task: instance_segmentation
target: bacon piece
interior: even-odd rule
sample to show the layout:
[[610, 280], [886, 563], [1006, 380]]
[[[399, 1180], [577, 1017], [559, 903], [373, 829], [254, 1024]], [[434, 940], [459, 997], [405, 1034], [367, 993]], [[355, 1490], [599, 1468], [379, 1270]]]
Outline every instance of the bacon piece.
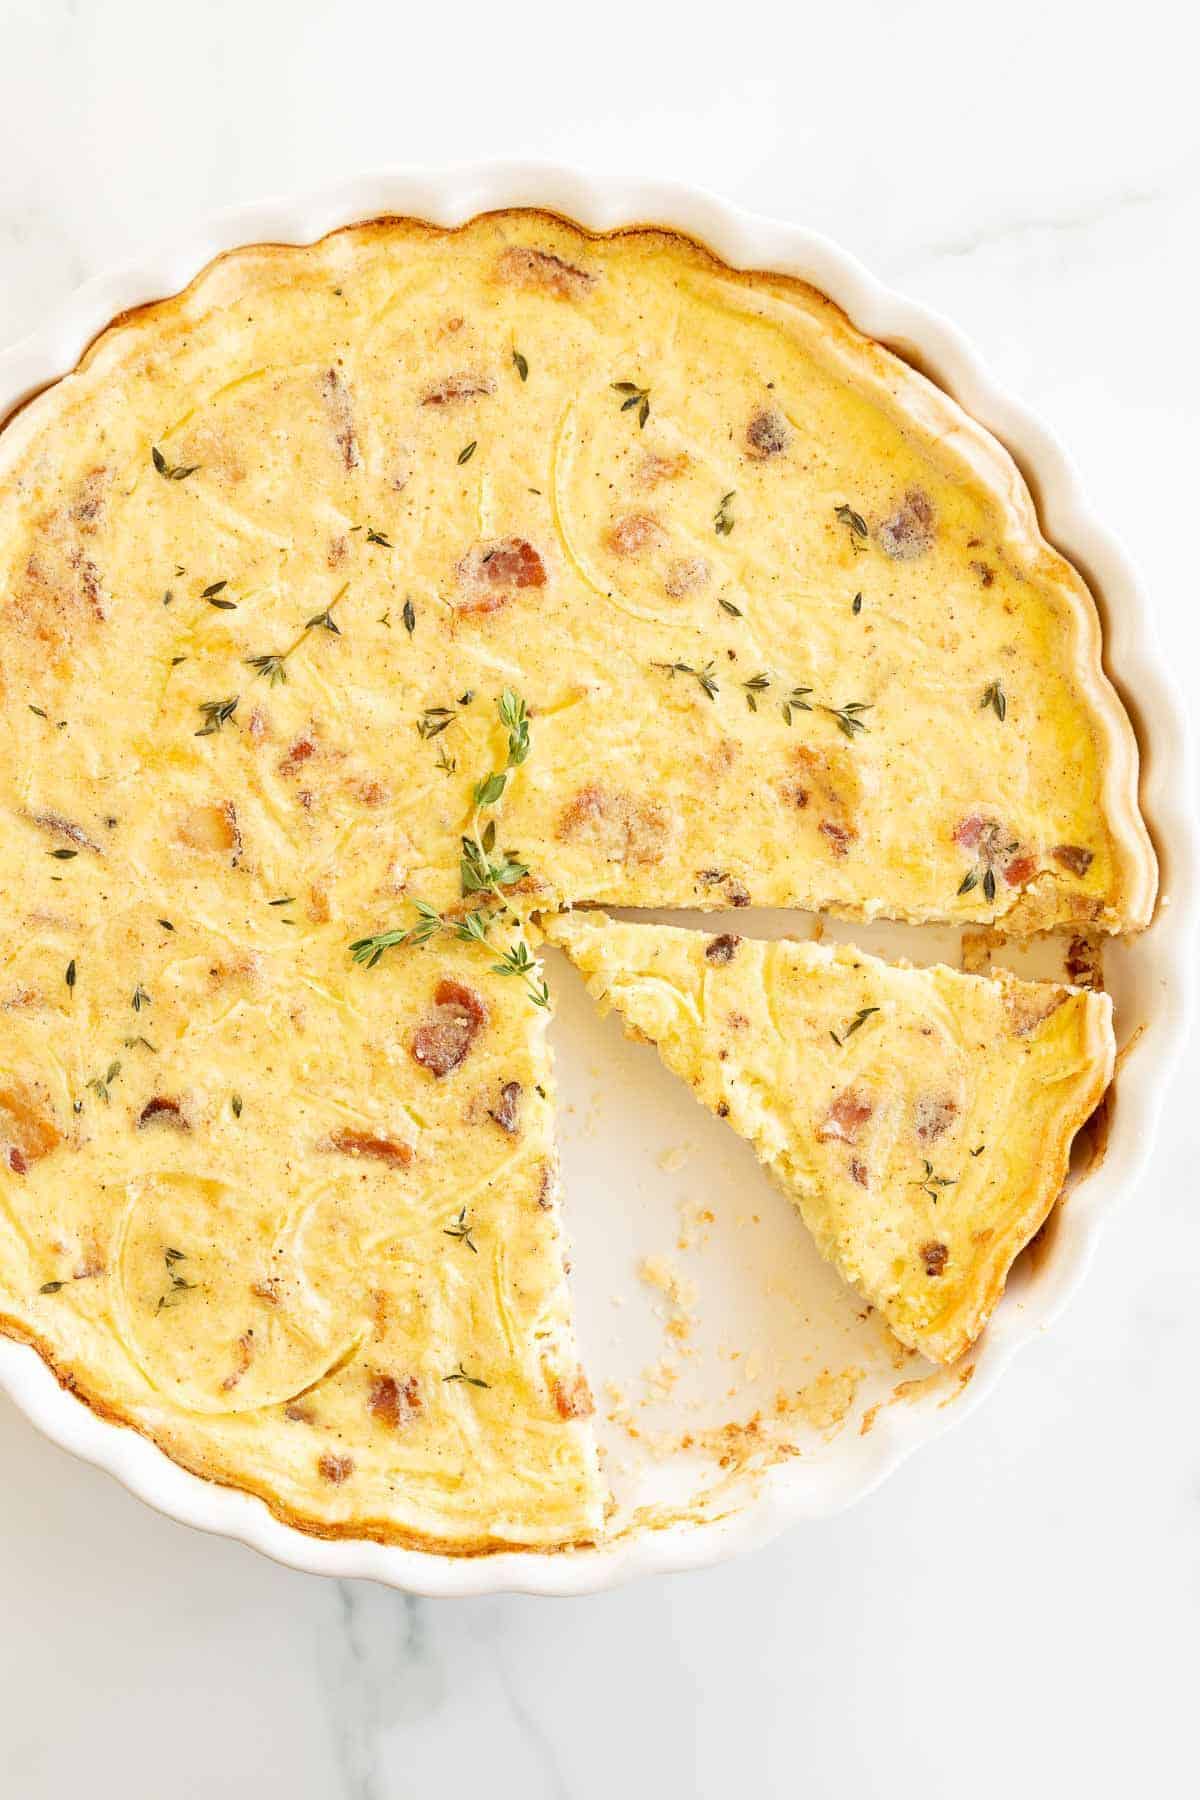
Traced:
[[747, 453], [756, 460], [765, 460], [783, 453], [789, 446], [792, 436], [790, 425], [784, 415], [776, 409], [765, 409], [755, 414], [750, 420], [746, 430]]
[[850, 753], [835, 747], [822, 748], [801, 744], [792, 755], [798, 776], [782, 784], [782, 794], [800, 810], [812, 809], [819, 814], [818, 827], [836, 857], [845, 856], [858, 835], [857, 822], [861, 782]]
[[645, 866], [661, 861], [674, 830], [672, 815], [656, 802], [638, 799], [624, 791], [605, 789], [593, 783], [577, 791], [560, 816], [556, 833], [562, 841], [579, 841], [609, 862], [630, 863]]
[[514, 1135], [518, 1130], [523, 1093], [522, 1085], [514, 1080], [503, 1084], [498, 1105], [489, 1114], [497, 1125], [509, 1135]]
[[70, 517], [83, 534], [91, 535], [95, 532], [98, 520], [103, 510], [110, 479], [107, 468], [100, 466], [92, 469], [83, 477], [77, 486], [69, 509]]
[[401, 1381], [390, 1375], [377, 1375], [372, 1377], [368, 1395], [368, 1410], [373, 1417], [388, 1429], [399, 1430], [411, 1423], [420, 1413], [422, 1408], [418, 1382], [414, 1376], [406, 1376]]
[[1013, 1036], [1027, 1036], [1054, 1013], [1065, 1001], [1067, 997], [1063, 991], [1051, 988], [1047, 990], [1008, 990], [1003, 997]]
[[279, 1291], [279, 1281], [277, 1277], [267, 1277], [252, 1282], [250, 1286], [251, 1293], [256, 1297], [271, 1305], [278, 1305], [280, 1296]]
[[969, 850], [978, 847], [985, 830], [996, 829], [994, 822], [982, 815], [972, 814], [960, 821], [953, 833], [954, 841], [960, 846]]
[[168, 1096], [154, 1095], [144, 1106], [137, 1118], [137, 1127], [142, 1130], [149, 1125], [157, 1123], [185, 1132], [191, 1129], [178, 1099]]
[[86, 849], [99, 855], [103, 854], [99, 845], [89, 837], [82, 828], [67, 818], [53, 812], [46, 811], [31, 815], [32, 823], [41, 829], [51, 834], [65, 839], [79, 848]]
[[817, 1129], [816, 1135], [819, 1142], [840, 1141], [853, 1145], [857, 1144], [861, 1131], [874, 1113], [874, 1100], [860, 1089], [848, 1088], [835, 1098]]
[[48, 1110], [43, 1107], [35, 1093], [24, 1084], [14, 1081], [0, 1087], [0, 1143], [7, 1146], [7, 1160], [13, 1172], [24, 1175], [31, 1164], [50, 1154], [64, 1140]]
[[982, 586], [989, 587], [994, 583], [994, 572], [989, 565], [981, 560], [972, 560], [969, 565], [972, 571], [978, 575]]
[[1007, 884], [1014, 887], [1021, 886], [1028, 882], [1037, 871], [1037, 858], [1027, 853], [1012, 858], [1004, 867], [1004, 878]]
[[1094, 859], [1094, 853], [1085, 847], [1072, 845], [1057, 845], [1052, 852], [1054, 859], [1071, 873], [1081, 878], [1086, 875]]
[[690, 466], [690, 457], [684, 452], [664, 454], [648, 450], [641, 456], [634, 475], [636, 485], [647, 490], [652, 489], [665, 481], [672, 481], [680, 478]]
[[325, 371], [321, 379], [321, 393], [331, 424], [344, 468], [349, 472], [358, 466], [360, 458], [355, 428], [351, 395], [339, 371], [331, 367]]
[[645, 551], [663, 547], [668, 539], [658, 519], [652, 513], [636, 512], [624, 516], [615, 521], [605, 535], [605, 545], [613, 554], [624, 557], [638, 556]]
[[176, 836], [187, 847], [203, 852], [230, 853], [235, 864], [242, 851], [242, 841], [235, 807], [231, 801], [190, 807], [179, 821]]
[[948, 1247], [943, 1243], [931, 1240], [921, 1245], [919, 1251], [924, 1267], [926, 1275], [930, 1277], [939, 1277], [944, 1272], [948, 1259]]
[[296, 1402], [291, 1402], [284, 1406], [284, 1415], [289, 1421], [310, 1424], [314, 1423], [315, 1415], [309, 1406]]
[[409, 1167], [413, 1158], [413, 1149], [408, 1143], [389, 1137], [344, 1126], [330, 1133], [329, 1142], [333, 1149], [346, 1155], [381, 1161], [393, 1167]]
[[1065, 958], [1065, 971], [1068, 981], [1073, 985], [1095, 991], [1103, 991], [1102, 953], [1098, 942], [1082, 935], [1071, 938]]
[[486, 1006], [480, 996], [463, 984], [451, 979], [442, 979], [435, 988], [433, 1009], [416, 1029], [411, 1040], [410, 1052], [414, 1060], [437, 1077], [443, 1077], [462, 1065], [487, 1017]]
[[959, 1110], [959, 1103], [953, 1096], [943, 1093], [931, 1092], [918, 1095], [914, 1107], [914, 1126], [917, 1137], [925, 1145], [941, 1137], [957, 1117]]
[[869, 1188], [869, 1172], [866, 1165], [857, 1157], [851, 1159], [849, 1166], [851, 1176], [856, 1184], [864, 1188]]
[[829, 820], [821, 820], [819, 827], [820, 831], [830, 843], [834, 854], [840, 858], [848, 854], [849, 846], [857, 836], [856, 832]]
[[712, 937], [705, 949], [705, 956], [708, 961], [718, 964], [727, 964], [732, 960], [741, 941], [740, 936], [728, 933]]
[[569, 1381], [565, 1381], [557, 1375], [553, 1376], [550, 1384], [556, 1410], [563, 1420], [590, 1416], [594, 1410], [594, 1402], [586, 1377], [581, 1369], [577, 1369]]
[[876, 535], [880, 546], [888, 556], [900, 560], [911, 560], [923, 554], [932, 546], [936, 532], [935, 512], [930, 498], [921, 489], [914, 487], [907, 491], [901, 504], [895, 512], [879, 526]]
[[304, 733], [293, 742], [278, 764], [278, 772], [285, 777], [293, 776], [300, 767], [318, 753], [318, 743], [314, 732], [310, 730]]
[[319, 1457], [317, 1465], [318, 1471], [323, 1478], [331, 1483], [339, 1485], [345, 1481], [354, 1470], [354, 1461], [350, 1456], [325, 1453]]
[[495, 267], [498, 278], [509, 284], [544, 293], [561, 300], [580, 300], [595, 286], [596, 276], [553, 253], [527, 246], [513, 245], [502, 252]]
[[546, 569], [539, 552], [525, 539], [511, 536], [475, 545], [457, 564], [456, 575], [465, 596], [455, 610], [464, 613], [490, 613], [508, 604], [517, 591], [542, 589], [547, 583]]
[[460, 371], [449, 375], [426, 391], [420, 404], [425, 407], [445, 407], [470, 399], [494, 394], [496, 387], [495, 380], [485, 375], [466, 371]]
[[670, 564], [664, 576], [664, 589], [669, 598], [678, 599], [707, 586], [711, 578], [710, 566], [702, 556], [677, 559]]
[[221, 1385], [223, 1391], [231, 1391], [240, 1381], [251, 1365], [254, 1350], [253, 1329], [248, 1329], [237, 1341], [237, 1361], [235, 1369], [222, 1380]]

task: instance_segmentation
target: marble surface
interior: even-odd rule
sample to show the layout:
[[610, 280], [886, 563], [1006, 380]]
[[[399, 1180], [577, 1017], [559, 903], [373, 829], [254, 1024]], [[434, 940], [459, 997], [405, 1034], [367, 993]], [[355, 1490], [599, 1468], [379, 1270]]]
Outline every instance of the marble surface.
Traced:
[[[1013, 1791], [1180, 1792], [1193, 1769], [1195, 1637], [1200, 1599], [1200, 1445], [1194, 1387], [1200, 1271], [1198, 1051], [1191, 1049], [1147, 1178], [1109, 1230], [1082, 1295], [1056, 1331], [1021, 1359], [989, 1405], [842, 1519], [800, 1530], [743, 1563], [582, 1601], [433, 1602], [301, 1576], [167, 1522], [42, 1440], [0, 1401], [0, 1755], [5, 1791], [29, 1800], [148, 1795], [367, 1800], [474, 1792], [581, 1800], [623, 1794], [956, 1797], [997, 1800]], [[600, 34], [560, 4], [410, 10], [398, 4], [0, 0], [0, 341], [19, 335], [81, 279], [210, 208], [392, 162], [528, 154], [696, 180], [744, 203], [830, 231], [896, 284], [952, 316], [1071, 446], [1094, 497], [1143, 566], [1169, 656], [1184, 673], [1200, 647], [1191, 541], [1200, 369], [1190, 343], [1200, 295], [1200, 120], [1192, 93], [1200, 31], [1173, 0], [1117, 5], [865, 0], [851, 12], [750, 1], [705, 13], [610, 0]]]

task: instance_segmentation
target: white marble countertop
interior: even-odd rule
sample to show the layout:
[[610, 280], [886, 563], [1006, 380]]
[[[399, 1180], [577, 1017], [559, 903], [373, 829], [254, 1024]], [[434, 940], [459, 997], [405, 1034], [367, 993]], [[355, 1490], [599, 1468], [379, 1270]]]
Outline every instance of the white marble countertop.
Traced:
[[[1190, 1778], [1200, 1577], [1200, 1448], [1194, 1380], [1200, 1295], [1200, 1053], [1193, 1046], [1145, 1180], [1108, 1232], [1082, 1295], [1052, 1335], [1020, 1360], [989, 1404], [854, 1511], [732, 1566], [585, 1600], [433, 1602], [301, 1576], [165, 1521], [45, 1441], [0, 1401], [0, 1740], [5, 1792], [31, 1799], [291, 1795], [297, 1800], [378, 1800], [471, 1792], [591, 1800], [612, 1795], [917, 1797], [1183, 1791]], [[750, 206], [829, 230], [889, 280], [952, 316], [1072, 448], [1095, 500], [1141, 562], [1171, 659], [1182, 672], [1200, 649], [1192, 542], [1200, 368], [1192, 342], [1200, 298], [1200, 122], [1193, 89], [1200, 30], [1173, 0], [1140, 4], [867, 0], [851, 11], [751, 1], [706, 13], [613, 0], [582, 27], [563, 4], [411, 9], [364, 0], [215, 0], [193, 7], [127, 0], [0, 0], [0, 342], [16, 337], [81, 279], [210, 208], [395, 162], [529, 154], [696, 180]]]

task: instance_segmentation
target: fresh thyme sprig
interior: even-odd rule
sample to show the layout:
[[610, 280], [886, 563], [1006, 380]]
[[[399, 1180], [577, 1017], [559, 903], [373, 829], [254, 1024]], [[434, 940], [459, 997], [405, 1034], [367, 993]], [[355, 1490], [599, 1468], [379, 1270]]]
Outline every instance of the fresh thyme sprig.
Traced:
[[442, 1378], [444, 1383], [457, 1382], [462, 1382], [477, 1388], [486, 1389], [491, 1386], [487, 1381], [467, 1373], [461, 1360], [456, 1370]]
[[644, 429], [649, 416], [649, 389], [640, 387], [628, 380], [610, 383], [613, 390], [625, 396], [620, 409], [624, 412], [637, 408], [639, 428]]
[[342, 635], [333, 615], [333, 608], [338, 605], [348, 591], [347, 582], [322, 611], [308, 619], [303, 628], [289, 647], [280, 653], [269, 653], [243, 659], [245, 666], [250, 667], [260, 677], [266, 679], [271, 686], [283, 684], [287, 681], [286, 662], [313, 630], [324, 630], [334, 635]]
[[852, 546], [856, 552], [864, 548], [869, 535], [866, 523], [862, 516], [847, 504], [843, 503], [835, 507], [835, 515], [842, 524], [846, 525], [850, 533]]
[[240, 697], [235, 695], [224, 700], [200, 703], [199, 709], [205, 722], [201, 729], [196, 732], [196, 736], [206, 736], [219, 732], [225, 723], [232, 719], [237, 709]]
[[473, 1225], [467, 1222], [467, 1208], [465, 1205], [460, 1211], [454, 1225], [443, 1229], [443, 1234], [464, 1243], [473, 1253], [478, 1254], [477, 1247], [472, 1237]]
[[672, 680], [677, 673], [695, 678], [703, 691], [711, 701], [715, 701], [719, 692], [719, 685], [714, 676], [715, 663], [711, 657], [701, 669], [682, 661], [670, 662], [653, 662], [652, 667], [665, 671]]
[[1005, 721], [1007, 709], [1007, 697], [1000, 681], [995, 679], [986, 689], [980, 702], [981, 711], [990, 707], [1001, 722]]
[[529, 367], [526, 357], [518, 350], [514, 348], [512, 355], [512, 361], [522, 383], [528, 381]]
[[869, 1017], [881, 1010], [878, 1006], [868, 1006], [859, 1010], [846, 1027], [840, 1036], [831, 1029], [830, 1035], [834, 1042], [840, 1046], [844, 1044], [854, 1033], [860, 1029]]
[[492, 972], [502, 976], [514, 976], [524, 981], [529, 995], [534, 1004], [543, 1008], [549, 1008], [549, 991], [546, 983], [540, 972], [540, 964], [532, 955], [524, 938], [519, 936], [510, 947], [492, 967]]
[[165, 480], [180, 482], [197, 472], [201, 465], [186, 466], [169, 464], [158, 446], [153, 446], [151, 452], [153, 467]]
[[723, 495], [719, 503], [713, 522], [715, 531], [718, 536], [730, 536], [736, 522], [729, 509], [737, 490], [731, 490]]
[[927, 1159], [923, 1159], [923, 1177], [910, 1184], [919, 1186], [936, 1204], [938, 1200], [938, 1189], [944, 1189], [957, 1184], [957, 1178], [948, 1178], [936, 1175], [931, 1162]]
[[835, 718], [842, 733], [852, 740], [857, 732], [867, 732], [869, 728], [859, 715], [863, 712], [871, 709], [869, 703], [850, 702], [839, 708], [824, 705], [819, 709]]

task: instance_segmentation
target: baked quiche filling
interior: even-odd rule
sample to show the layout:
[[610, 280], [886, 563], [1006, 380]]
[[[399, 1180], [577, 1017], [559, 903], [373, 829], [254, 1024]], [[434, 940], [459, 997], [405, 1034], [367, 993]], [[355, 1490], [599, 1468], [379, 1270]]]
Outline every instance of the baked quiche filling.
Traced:
[[[1137, 807], [1134, 736], [1101, 667], [1098, 617], [1078, 575], [1042, 541], [1029, 497], [1006, 455], [948, 401], [801, 282], [731, 271], [693, 243], [650, 229], [597, 239], [538, 213], [504, 212], [451, 232], [388, 219], [301, 248], [255, 247], [221, 258], [183, 294], [119, 320], [0, 436], [0, 898], [0, 1325], [34, 1343], [79, 1395], [200, 1473], [258, 1494], [294, 1525], [458, 1552], [590, 1542], [604, 1527], [605, 1499], [566, 1292], [537, 913], [631, 1020], [783, 1173], [818, 1241], [907, 1343], [948, 1359], [979, 1331], [1014, 1254], [1054, 1204], [1072, 1134], [1109, 1079], [1112, 1038], [1105, 999], [740, 942], [724, 960], [698, 939], [554, 914], [578, 904], [817, 908], [848, 916], [1116, 934], [1148, 922], [1156, 867]], [[911, 1073], [910, 1051], [935, 1065], [941, 1086], [860, 1114], [883, 1066]], [[749, 1023], [737, 1038], [708, 1009], [723, 983]], [[779, 992], [805, 1011], [781, 1050]], [[1008, 1145], [972, 1167], [973, 1140]]]

